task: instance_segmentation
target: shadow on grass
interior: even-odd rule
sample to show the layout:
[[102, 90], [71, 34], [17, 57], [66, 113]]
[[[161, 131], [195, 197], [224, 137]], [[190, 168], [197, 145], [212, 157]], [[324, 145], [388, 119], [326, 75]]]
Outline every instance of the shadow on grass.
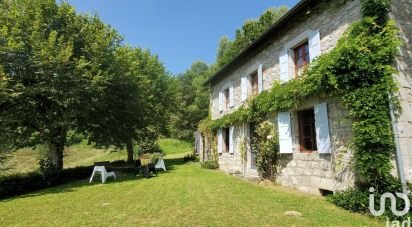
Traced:
[[[0, 203], [22, 198], [27, 198], [39, 196], [49, 194], [68, 193], [75, 192], [78, 188], [94, 186], [98, 184], [102, 184], [101, 181], [100, 175], [94, 177], [93, 181], [89, 184], [89, 178], [72, 182], [69, 182], [64, 184], [43, 189], [25, 194], [4, 199], [0, 200]], [[149, 178], [146, 179], [143, 174], [137, 175], [135, 178], [133, 170], [129, 169], [127, 172], [126, 170], [118, 171], [114, 170], [118, 179], [115, 180], [111, 177], [108, 178], [105, 185], [118, 184], [124, 182], [131, 181], [150, 180], [150, 178], [156, 177], [153, 173], [149, 174]], [[180, 165], [187, 164], [183, 161], [183, 157], [175, 157], [173, 158], [166, 158], [164, 159], [166, 166], [167, 171], [159, 170], [157, 172], [159, 178], [164, 174], [169, 174], [176, 170], [176, 167]]]

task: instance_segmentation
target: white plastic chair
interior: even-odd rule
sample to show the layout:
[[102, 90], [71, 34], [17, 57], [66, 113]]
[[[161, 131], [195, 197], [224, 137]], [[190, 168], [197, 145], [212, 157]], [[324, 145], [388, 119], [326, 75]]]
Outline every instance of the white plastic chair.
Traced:
[[162, 158], [159, 158], [159, 159], [155, 166], [156, 169], [163, 169], [165, 172], [166, 170], [165, 164]]
[[116, 180], [116, 176], [114, 172], [107, 172], [105, 167], [103, 166], [95, 166], [93, 172], [89, 181], [89, 183], [91, 183], [96, 172], [99, 172], [101, 176], [102, 183], [105, 183], [107, 178], [110, 177], [114, 177], [115, 181]]

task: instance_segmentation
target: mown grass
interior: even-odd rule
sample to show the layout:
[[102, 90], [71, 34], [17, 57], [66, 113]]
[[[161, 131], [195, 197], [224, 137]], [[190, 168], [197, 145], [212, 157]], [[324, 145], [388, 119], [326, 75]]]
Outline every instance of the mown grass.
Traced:
[[193, 152], [193, 145], [187, 142], [175, 139], [169, 138], [163, 138], [158, 140], [161, 150], [167, 155], [175, 154], [188, 153]]
[[[103, 161], [125, 160], [127, 156], [125, 151], [114, 151], [101, 149], [97, 149], [83, 141], [83, 142], [66, 148], [64, 151], [64, 168], [70, 168], [78, 166], [84, 166], [93, 165], [94, 162]], [[4, 175], [24, 173], [34, 171], [39, 169], [38, 161], [40, 156], [38, 151], [28, 148], [24, 149], [21, 149], [15, 152], [5, 154], [6, 156], [0, 172], [0, 175]], [[192, 151], [192, 144], [174, 139], [165, 138], [158, 141], [160, 147], [166, 155], [170, 155], [184, 153], [188, 153]]]
[[[369, 226], [384, 225], [381, 221], [357, 214], [350, 213], [329, 203], [323, 198], [304, 194], [280, 187], [274, 186], [263, 186], [243, 181], [227, 175], [219, 171], [201, 169], [197, 163], [182, 164], [181, 155], [175, 154], [166, 157], [165, 161], [168, 167], [168, 171], [152, 178], [133, 178], [129, 175], [123, 175], [116, 181], [112, 180], [105, 184], [96, 183], [88, 184], [87, 179], [72, 183], [5, 200], [0, 201], [0, 225], [72, 226], [85, 225], [105, 226], [110, 225], [196, 225], [227, 226], [353, 226]], [[284, 216], [284, 211], [300, 211], [304, 217], [296, 217]]]

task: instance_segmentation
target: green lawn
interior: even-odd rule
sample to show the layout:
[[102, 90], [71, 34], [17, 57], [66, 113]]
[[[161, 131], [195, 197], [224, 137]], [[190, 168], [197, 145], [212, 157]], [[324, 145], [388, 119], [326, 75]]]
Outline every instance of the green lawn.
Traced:
[[[263, 186], [242, 181], [219, 171], [201, 169], [197, 163], [183, 164], [180, 158], [183, 154], [166, 155], [166, 163], [169, 167], [168, 171], [150, 179], [139, 178], [135, 179], [128, 175], [120, 176], [117, 181], [110, 180], [105, 185], [97, 182], [90, 184], [85, 180], [5, 200], [0, 201], [0, 225], [76, 226], [81, 225], [165, 225], [259, 226], [336, 226], [385, 225], [378, 220], [345, 211], [331, 204], [321, 197], [306, 195], [292, 190], [274, 186]], [[292, 210], [302, 212], [303, 217], [289, 217], [283, 215], [285, 211]]]
[[[79, 166], [84, 166], [91, 165], [95, 162], [100, 161], [106, 161], [125, 160], [127, 156], [125, 151], [117, 151], [115, 152], [107, 150], [93, 148], [92, 146], [88, 145], [86, 141], [66, 148], [64, 152], [64, 168], [69, 168]], [[37, 151], [28, 148], [26, 149], [21, 149], [15, 152], [5, 155], [7, 156], [3, 167], [5, 170], [1, 171], [0, 167], [0, 175], [6, 175], [16, 173], [23, 173], [30, 172], [39, 168], [38, 163], [38, 155]], [[165, 154], [169, 155], [192, 152], [192, 144], [174, 139], [166, 139], [159, 139], [159, 145]]]
[[193, 152], [193, 145], [187, 142], [169, 138], [164, 138], [158, 140], [160, 148], [161, 148], [166, 155], [172, 154], [176, 154], [187, 153]]

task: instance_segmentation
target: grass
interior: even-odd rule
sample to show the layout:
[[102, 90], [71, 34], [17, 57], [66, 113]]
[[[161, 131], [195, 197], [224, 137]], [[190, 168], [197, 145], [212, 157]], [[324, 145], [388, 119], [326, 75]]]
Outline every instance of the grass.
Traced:
[[[350, 213], [328, 202], [324, 198], [308, 195], [278, 186], [268, 185], [260, 185], [243, 181], [218, 171], [202, 169], [198, 163], [183, 164], [182, 157], [192, 151], [191, 144], [171, 139], [159, 139], [160, 148], [167, 154], [165, 161], [168, 168], [168, 172], [161, 172], [159, 176], [148, 179], [140, 178], [134, 178], [129, 174], [118, 173], [118, 181], [110, 180], [105, 184], [96, 183], [88, 184], [87, 179], [0, 201], [0, 222], [1, 226], [18, 225], [52, 226], [103, 225], [201, 225], [224, 226], [294, 226], [374, 226], [385, 224], [380, 220], [361, 215]], [[124, 159], [126, 155], [122, 152], [113, 153], [92, 148], [84, 143], [66, 149], [65, 158], [65, 167], [80, 165], [88, 165], [99, 160], [113, 160]], [[32, 150], [20, 150], [9, 162], [29, 171], [37, 162]], [[284, 211], [297, 211], [302, 213], [304, 217], [294, 217], [284, 216]]]
[[193, 145], [187, 142], [178, 140], [177, 139], [167, 138], [163, 138], [158, 140], [161, 150], [167, 155], [175, 154], [188, 153], [193, 152]]
[[[116, 182], [112, 180], [105, 184], [96, 183], [88, 184], [87, 180], [80, 181], [5, 200], [0, 201], [0, 224], [5, 225], [69, 226], [86, 225], [184, 225], [243, 226], [341, 226], [365, 226], [384, 225], [381, 221], [357, 214], [350, 213], [335, 206], [320, 197], [307, 195], [277, 186], [265, 186], [243, 181], [218, 171], [208, 170], [200, 168], [198, 163], [183, 164], [181, 158], [184, 154], [173, 154], [167, 156], [165, 161], [168, 166], [168, 171], [150, 179], [139, 178], [135, 179], [128, 175], [120, 176]], [[304, 217], [291, 217], [282, 215], [286, 211], [300, 211]]]
[[[93, 165], [94, 162], [103, 161], [125, 160], [127, 155], [125, 151], [118, 151], [114, 152], [109, 150], [97, 149], [87, 144], [84, 140], [82, 143], [67, 147], [64, 151], [64, 168], [69, 168], [79, 166], [84, 166]], [[25, 173], [30, 172], [39, 168], [38, 163], [39, 151], [28, 148], [26, 149], [21, 149], [12, 153], [6, 154], [5, 160], [3, 164], [3, 171], [0, 171], [0, 175], [6, 175], [16, 173]], [[174, 139], [159, 139], [159, 145], [166, 155], [170, 155], [184, 153], [188, 153], [192, 151], [192, 144]]]

